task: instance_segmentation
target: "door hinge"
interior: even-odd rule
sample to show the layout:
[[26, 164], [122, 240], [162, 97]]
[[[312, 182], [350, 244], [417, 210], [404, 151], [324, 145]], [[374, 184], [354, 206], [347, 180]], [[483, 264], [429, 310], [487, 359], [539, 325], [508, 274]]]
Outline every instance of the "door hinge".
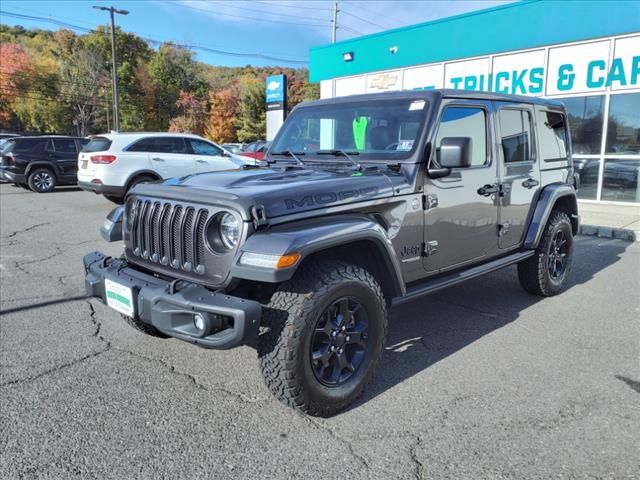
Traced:
[[422, 244], [423, 255], [426, 257], [430, 256], [438, 252], [438, 241], [433, 240], [435, 241], [428, 241]]
[[436, 195], [432, 194], [422, 195], [423, 210], [427, 210], [432, 209], [438, 206], [438, 199]]

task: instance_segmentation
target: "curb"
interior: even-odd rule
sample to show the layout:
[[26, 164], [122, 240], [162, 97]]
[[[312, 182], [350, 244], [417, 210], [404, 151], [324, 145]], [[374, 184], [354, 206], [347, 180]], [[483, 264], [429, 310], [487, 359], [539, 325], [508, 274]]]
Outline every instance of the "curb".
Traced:
[[593, 236], [604, 238], [612, 238], [630, 241], [639, 241], [640, 239], [634, 230], [627, 229], [623, 228], [611, 227], [588, 225], [584, 224], [579, 227], [578, 235]]

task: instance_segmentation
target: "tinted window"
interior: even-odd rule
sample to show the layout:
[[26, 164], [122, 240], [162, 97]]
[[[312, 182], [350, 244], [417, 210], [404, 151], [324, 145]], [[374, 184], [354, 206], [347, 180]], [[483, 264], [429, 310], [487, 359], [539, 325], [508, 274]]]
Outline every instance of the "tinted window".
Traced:
[[189, 139], [189, 140], [193, 153], [197, 155], [220, 156], [222, 155], [223, 151], [214, 145], [204, 141], [195, 139]]
[[573, 154], [599, 154], [601, 148], [604, 108], [604, 96], [589, 96], [587, 97], [578, 97], [563, 99], [562, 100], [567, 110], [571, 134]]
[[501, 109], [499, 113], [500, 128], [502, 137], [501, 141], [505, 164], [532, 160], [531, 141], [532, 137], [531, 132], [531, 121], [529, 113], [523, 110], [507, 109]]
[[70, 138], [61, 139], [55, 138], [53, 141], [54, 150], [59, 153], [77, 153], [77, 147], [74, 139]]
[[442, 115], [435, 142], [436, 150], [439, 149], [442, 139], [449, 137], [467, 137], [471, 139], [471, 151], [472, 153], [471, 166], [479, 166], [484, 165], [487, 161], [487, 152], [486, 115], [483, 109], [476, 107], [452, 107], [446, 107]]
[[159, 153], [174, 153], [178, 154], [185, 153], [189, 153], [185, 142], [183, 138], [179, 137], [160, 137], [155, 139], [155, 147], [153, 151]]
[[640, 202], [640, 192], [638, 183], [640, 176], [640, 160], [624, 158], [606, 159], [605, 161], [602, 191], [602, 200], [633, 202]]
[[608, 119], [607, 141], [606, 152], [618, 154], [640, 154], [640, 94], [624, 94], [620, 95], [612, 95], [610, 99], [610, 109]]
[[155, 151], [155, 138], [145, 138], [138, 141], [129, 147], [128, 146], [127, 151], [136, 152], [151, 152]]
[[11, 150], [15, 153], [38, 152], [44, 150], [45, 146], [47, 142], [47, 139], [37, 138], [35, 139], [23, 139], [15, 140], [13, 149]]
[[543, 111], [538, 114], [541, 115], [540, 130], [539, 128], [541, 156], [546, 161], [563, 160], [567, 158], [567, 137], [566, 132], [565, 119], [563, 115], [559, 113], [547, 111]]
[[87, 141], [89, 142], [82, 148], [82, 152], [91, 152], [108, 151], [113, 141], [105, 137], [93, 137]]

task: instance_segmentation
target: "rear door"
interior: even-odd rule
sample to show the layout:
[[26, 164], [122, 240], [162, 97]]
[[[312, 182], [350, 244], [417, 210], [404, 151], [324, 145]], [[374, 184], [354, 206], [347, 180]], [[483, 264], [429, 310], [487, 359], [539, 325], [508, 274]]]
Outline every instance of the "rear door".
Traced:
[[423, 258], [424, 268], [431, 273], [443, 272], [488, 259], [498, 253], [497, 225], [498, 219], [497, 170], [493, 146], [493, 104], [488, 100], [445, 100], [440, 112], [438, 128], [430, 161], [431, 167], [438, 168], [437, 157], [443, 138], [467, 137], [471, 140], [471, 163], [469, 167], [452, 169], [450, 175], [435, 179], [427, 178], [425, 184], [426, 201], [424, 239], [426, 254]]
[[60, 171], [64, 177], [75, 178], [78, 170], [78, 147], [74, 138], [60, 137], [62, 138], [53, 138], [50, 143], [53, 145], [53, 157], [57, 163]]
[[198, 172], [207, 172], [211, 171], [224, 170], [235, 167], [234, 163], [230, 161], [230, 157], [224, 155], [224, 153], [222, 149], [211, 143], [199, 139], [187, 138], [186, 140], [190, 145], [196, 164], [196, 168]]
[[540, 173], [538, 155], [535, 146], [534, 111], [533, 106], [519, 103], [503, 102], [495, 102], [496, 110], [499, 167], [499, 172], [501, 187], [498, 233], [499, 249], [508, 249], [518, 247], [524, 235], [533, 200], [540, 187]]
[[155, 137], [153, 150], [150, 154], [152, 168], [158, 172], [164, 179], [189, 175], [197, 172], [196, 161], [183, 137], [166, 136], [168, 137]]

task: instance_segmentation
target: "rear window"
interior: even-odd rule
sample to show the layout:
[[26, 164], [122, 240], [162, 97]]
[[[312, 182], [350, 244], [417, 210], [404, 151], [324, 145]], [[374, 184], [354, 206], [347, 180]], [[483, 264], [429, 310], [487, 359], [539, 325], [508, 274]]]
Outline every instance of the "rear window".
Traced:
[[42, 138], [26, 139], [22, 138], [22, 139], [9, 140], [6, 149], [3, 151], [6, 153], [10, 152], [17, 153], [38, 152], [44, 150], [47, 140], [46, 138]]
[[566, 123], [564, 115], [557, 112], [545, 111], [540, 112], [542, 123], [540, 130], [540, 145], [542, 157], [545, 161], [555, 161], [566, 160], [568, 153], [567, 144]]
[[93, 152], [108, 151], [113, 141], [105, 137], [92, 137], [86, 145], [82, 149], [83, 152], [89, 152], [89, 153]]

